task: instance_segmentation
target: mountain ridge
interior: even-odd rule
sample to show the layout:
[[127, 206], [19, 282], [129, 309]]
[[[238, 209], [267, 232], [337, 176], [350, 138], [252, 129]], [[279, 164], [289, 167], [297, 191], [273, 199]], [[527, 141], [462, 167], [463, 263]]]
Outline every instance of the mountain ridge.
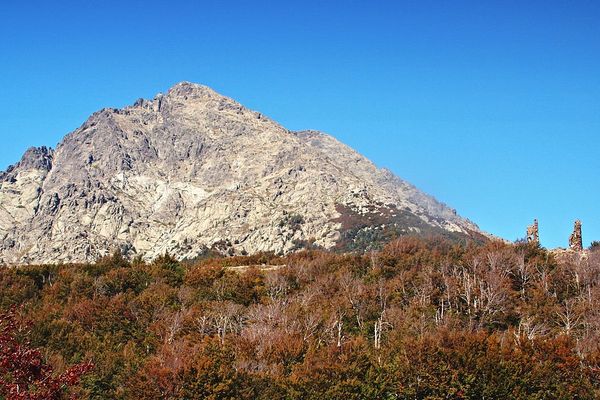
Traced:
[[292, 132], [259, 112], [251, 110], [203, 85], [181, 82], [150, 100], [140, 99], [123, 108], [104, 108], [94, 113], [78, 128], [65, 136], [55, 149], [30, 148], [18, 163], [0, 174], [0, 262], [8, 264], [91, 261], [116, 248], [129, 256], [140, 255], [148, 259], [168, 252], [180, 258], [193, 258], [212, 248], [227, 254], [253, 253], [259, 251], [288, 252], [307, 245], [357, 249], [356, 242], [382, 241], [392, 236], [431, 233], [478, 239], [487, 237], [475, 224], [457, 215], [455, 211], [386, 170], [376, 167], [371, 161], [329, 135], [313, 130]]

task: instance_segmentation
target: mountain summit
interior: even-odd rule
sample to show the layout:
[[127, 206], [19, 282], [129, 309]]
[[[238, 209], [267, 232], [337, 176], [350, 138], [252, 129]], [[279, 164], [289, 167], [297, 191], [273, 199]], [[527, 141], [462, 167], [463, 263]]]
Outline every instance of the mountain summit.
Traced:
[[124, 109], [104, 109], [95, 113], [79, 128], [65, 137], [55, 150], [43, 147], [29, 149], [17, 164], [0, 173], [0, 263], [12, 264], [90, 261], [117, 248], [130, 256], [140, 255], [149, 259], [166, 252], [181, 258], [195, 258], [210, 248], [230, 255], [262, 251], [287, 252], [308, 245], [326, 248], [363, 249], [398, 235], [409, 234], [442, 234], [457, 238], [484, 238], [477, 226], [457, 215], [454, 211], [383, 169], [379, 169], [367, 159], [330, 136], [316, 131], [290, 131], [261, 114], [250, 110], [204, 86], [183, 82], [151, 100], [140, 99]]

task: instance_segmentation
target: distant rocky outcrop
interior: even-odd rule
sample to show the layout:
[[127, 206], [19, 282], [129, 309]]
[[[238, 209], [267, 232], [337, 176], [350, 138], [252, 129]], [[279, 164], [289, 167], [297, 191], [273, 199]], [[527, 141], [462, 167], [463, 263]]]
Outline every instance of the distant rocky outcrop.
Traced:
[[538, 220], [536, 219], [535, 218], [533, 224], [527, 227], [527, 233], [526, 238], [529, 243], [539, 244], [539, 233]]
[[[564, 256], [565, 254], [580, 253], [582, 257], [587, 257], [587, 250], [584, 251], [582, 235], [582, 224], [580, 220], [575, 220], [573, 231], [569, 237], [569, 245], [567, 249], [563, 248], [557, 248], [550, 250], [554, 255]], [[527, 234], [526, 239], [527, 243], [532, 243], [538, 245], [540, 245], [538, 224], [538, 220], [535, 218], [533, 224], [527, 227]]]
[[574, 228], [572, 233], [569, 238], [569, 249], [575, 251], [583, 251], [582, 229], [582, 225], [580, 220], [576, 220], [574, 223]]
[[306, 246], [347, 249], [363, 249], [399, 235], [412, 234], [440, 234], [459, 239], [485, 239], [486, 235], [473, 223], [457, 215], [455, 211], [368, 160], [332, 137], [316, 131], [289, 131], [258, 112], [252, 111], [204, 86], [183, 82], [151, 100], [141, 99], [122, 109], [107, 108], [94, 113], [81, 127], [66, 136], [55, 150], [42, 147], [28, 150], [20, 162], [0, 174], [0, 263], [12, 264], [90, 261], [117, 249], [130, 256], [138, 255], [148, 259], [168, 252], [180, 258], [195, 258], [210, 248], [229, 254], [255, 253], [259, 251], [288, 252]]

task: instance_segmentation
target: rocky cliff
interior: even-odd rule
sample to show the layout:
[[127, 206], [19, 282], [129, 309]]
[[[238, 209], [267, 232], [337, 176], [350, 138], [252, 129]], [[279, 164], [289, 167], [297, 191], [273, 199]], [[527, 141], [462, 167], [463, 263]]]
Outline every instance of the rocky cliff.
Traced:
[[125, 109], [104, 109], [95, 113], [79, 128], [65, 137], [55, 150], [42, 147], [28, 150], [20, 162], [0, 174], [0, 264], [90, 261], [118, 248], [130, 256], [138, 255], [150, 259], [167, 251], [181, 258], [193, 258], [210, 248], [229, 254], [242, 254], [260, 251], [286, 252], [307, 245], [329, 248], [364, 248], [397, 235], [439, 233], [457, 238], [482, 238], [482, 234], [475, 225], [384, 169], [379, 169], [367, 159], [328, 135], [313, 131], [291, 132], [260, 113], [252, 111], [204, 86], [183, 82], [151, 100], [140, 99]]

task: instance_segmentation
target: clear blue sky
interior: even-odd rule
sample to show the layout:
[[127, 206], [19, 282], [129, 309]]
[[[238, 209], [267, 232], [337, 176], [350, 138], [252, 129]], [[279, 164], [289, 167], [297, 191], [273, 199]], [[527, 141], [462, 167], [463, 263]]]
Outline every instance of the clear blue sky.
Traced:
[[594, 1], [286, 1], [38, 1], [4, 0], [0, 3], [0, 170], [17, 161], [29, 145], [54, 145], [68, 132], [78, 127], [91, 113], [103, 107], [122, 107], [140, 97], [151, 97], [182, 79], [205, 84], [275, 119], [290, 129], [318, 129], [329, 133], [453, 207], [488, 231], [511, 240], [524, 236], [525, 226], [538, 217], [543, 246], [565, 246], [575, 218], [583, 219], [584, 241], [600, 240], [600, 1]]

